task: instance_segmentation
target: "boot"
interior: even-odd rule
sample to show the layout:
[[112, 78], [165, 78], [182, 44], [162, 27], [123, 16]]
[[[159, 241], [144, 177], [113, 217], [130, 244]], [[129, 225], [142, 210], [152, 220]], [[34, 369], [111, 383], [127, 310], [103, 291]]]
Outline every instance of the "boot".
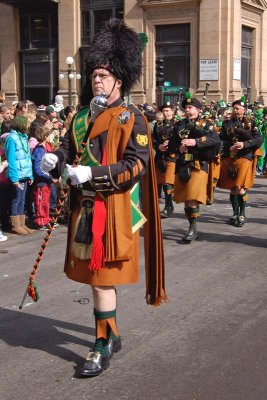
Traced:
[[190, 224], [188, 232], [185, 235], [183, 239], [186, 242], [190, 242], [197, 239], [198, 238], [197, 225], [196, 226], [197, 219], [199, 216], [199, 205], [198, 207], [190, 208], [192, 207], [185, 208], [185, 213], [187, 217]]
[[11, 216], [11, 221], [12, 227], [11, 232], [14, 233], [21, 235], [28, 235], [28, 232], [21, 227], [20, 224], [20, 219], [18, 215], [16, 216]]
[[25, 215], [19, 215], [20, 225], [21, 228], [23, 229], [29, 234], [35, 233], [36, 231], [29, 228], [25, 225]]

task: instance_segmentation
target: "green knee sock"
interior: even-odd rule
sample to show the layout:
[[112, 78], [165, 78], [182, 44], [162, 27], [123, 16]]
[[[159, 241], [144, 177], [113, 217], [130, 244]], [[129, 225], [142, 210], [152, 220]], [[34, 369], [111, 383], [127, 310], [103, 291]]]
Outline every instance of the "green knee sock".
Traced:
[[190, 223], [190, 229], [191, 227], [194, 231], [196, 228], [196, 226], [197, 220], [199, 216], [199, 206], [195, 207], [188, 207], [188, 219]]
[[96, 339], [94, 349], [95, 351], [99, 351], [104, 356], [108, 354], [108, 342], [110, 338], [116, 339], [117, 335], [116, 336], [112, 329], [112, 325], [116, 330], [116, 309], [111, 311], [106, 311], [104, 312], [94, 309], [94, 312], [96, 324]]
[[167, 207], [171, 207], [173, 206], [172, 199], [172, 195], [173, 185], [164, 185], [163, 187], [165, 195], [165, 205], [166, 209]]
[[246, 192], [243, 194], [241, 194], [237, 195], [238, 202], [239, 208], [239, 215], [241, 216], [245, 216], [245, 210], [246, 204], [248, 197]]
[[230, 201], [232, 205], [233, 210], [233, 214], [234, 216], [238, 216], [239, 214], [239, 206], [238, 197], [239, 196], [230, 194]]

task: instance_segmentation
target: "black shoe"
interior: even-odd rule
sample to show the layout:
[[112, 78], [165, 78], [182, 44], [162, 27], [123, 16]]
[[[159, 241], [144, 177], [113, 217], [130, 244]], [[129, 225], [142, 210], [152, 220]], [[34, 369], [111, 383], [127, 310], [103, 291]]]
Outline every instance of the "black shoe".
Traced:
[[83, 377], [91, 377], [100, 375], [103, 371], [109, 367], [110, 355], [104, 356], [99, 352], [97, 351], [90, 351], [86, 359], [86, 361], [80, 371], [80, 376]]
[[245, 224], [245, 217], [243, 216], [239, 216], [238, 219], [235, 224], [236, 227], [243, 227]]
[[161, 217], [163, 218], [167, 218], [173, 213], [174, 209], [174, 207], [172, 206], [168, 206], [164, 208], [161, 213]]
[[183, 239], [186, 242], [190, 242], [197, 239], [198, 238], [198, 234], [196, 230], [193, 229], [189, 229], [189, 230], [186, 234]]
[[114, 353], [116, 353], [120, 351], [122, 346], [121, 345], [121, 341], [120, 337], [119, 337], [114, 340], [114, 338], [109, 339], [108, 344], [108, 353], [111, 359]]
[[231, 217], [230, 218], [227, 222], [227, 224], [235, 226], [237, 222], [239, 217], [236, 215], [235, 215]]

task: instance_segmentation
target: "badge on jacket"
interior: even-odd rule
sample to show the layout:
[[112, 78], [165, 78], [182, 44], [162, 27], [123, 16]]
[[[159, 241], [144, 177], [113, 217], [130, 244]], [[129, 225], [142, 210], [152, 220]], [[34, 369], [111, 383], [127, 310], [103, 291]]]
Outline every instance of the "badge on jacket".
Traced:
[[136, 141], [138, 145], [142, 147], [146, 147], [148, 144], [148, 135], [144, 133], [137, 133], [136, 136]]

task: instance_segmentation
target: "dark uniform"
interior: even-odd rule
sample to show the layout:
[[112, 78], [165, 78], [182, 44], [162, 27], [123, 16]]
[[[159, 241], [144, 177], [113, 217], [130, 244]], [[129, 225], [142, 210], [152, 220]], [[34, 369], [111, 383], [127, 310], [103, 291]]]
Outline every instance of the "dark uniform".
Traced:
[[[176, 153], [177, 158], [176, 163], [176, 170], [173, 199], [178, 203], [185, 202], [185, 214], [190, 224], [189, 230], [184, 237], [184, 241], [190, 241], [197, 238], [196, 222], [199, 215], [199, 205], [192, 207], [186, 204], [192, 202], [206, 204], [207, 194], [208, 170], [208, 165], [209, 159], [213, 157], [216, 151], [216, 148], [219, 142], [219, 138], [217, 134], [213, 132], [213, 125], [200, 118], [193, 120], [185, 118], [175, 124], [172, 137], [169, 143], [169, 150]], [[181, 153], [180, 147], [184, 139], [194, 139], [196, 143], [195, 146], [188, 146], [186, 153]], [[196, 99], [192, 99], [192, 104], [200, 109], [200, 102]]]
[[153, 147], [155, 151], [155, 161], [158, 187], [160, 192], [162, 186], [164, 191], [165, 197], [165, 206], [161, 214], [163, 218], [167, 218], [172, 213], [174, 209], [172, 201], [172, 197], [174, 181], [175, 161], [175, 154], [171, 153], [168, 148], [166, 151], [161, 151], [159, 148], [165, 141], [170, 139], [175, 122], [174, 119], [168, 120], [164, 119], [163, 121], [155, 123], [153, 131]]
[[[233, 215], [228, 222], [232, 225], [239, 227], [243, 226], [245, 222], [245, 210], [246, 202], [248, 198], [247, 193], [247, 189], [251, 188], [253, 185], [255, 175], [256, 163], [255, 151], [262, 145], [262, 139], [260, 134], [255, 126], [254, 122], [250, 122], [250, 118], [244, 117], [242, 119], [235, 117], [223, 122], [220, 138], [223, 142], [222, 161], [221, 170], [218, 187], [231, 190], [230, 196], [230, 200], [233, 210]], [[243, 142], [243, 148], [234, 152], [231, 149], [233, 145], [238, 142]], [[236, 193], [235, 188], [243, 189], [241, 193]], [[241, 104], [241, 101], [236, 101], [232, 104]]]

